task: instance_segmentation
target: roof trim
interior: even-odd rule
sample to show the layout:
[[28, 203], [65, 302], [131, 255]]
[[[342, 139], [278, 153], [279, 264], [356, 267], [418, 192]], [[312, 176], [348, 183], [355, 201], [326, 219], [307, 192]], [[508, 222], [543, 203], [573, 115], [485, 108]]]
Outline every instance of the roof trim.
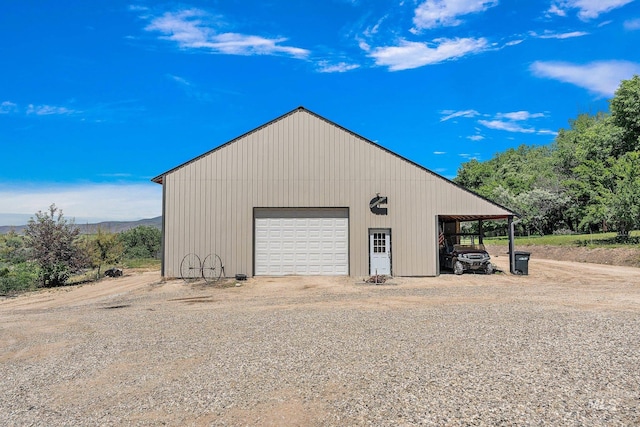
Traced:
[[[480, 198], [508, 212], [514, 216], [520, 217], [520, 215], [505, 207], [460, 185], [449, 179], [432, 171], [431, 170], [364, 137], [320, 115], [309, 110], [302, 106], [300, 106], [262, 125], [239, 136], [221, 145], [198, 156], [171, 169], [151, 179], [151, 181], [162, 185], [164, 176], [184, 167], [205, 157], [233, 143], [265, 128], [297, 112], [303, 111], [315, 117], [352, 135], [357, 138], [382, 150], [426, 172], [435, 176], [440, 179], [444, 180], [470, 194]], [[509, 214], [500, 217], [506, 218]], [[500, 215], [494, 215], [495, 218]]]

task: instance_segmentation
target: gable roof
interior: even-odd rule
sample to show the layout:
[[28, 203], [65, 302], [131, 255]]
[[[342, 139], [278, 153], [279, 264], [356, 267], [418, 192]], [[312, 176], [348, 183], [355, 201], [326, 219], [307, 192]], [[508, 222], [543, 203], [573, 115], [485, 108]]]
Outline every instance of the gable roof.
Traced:
[[[162, 185], [164, 176], [169, 174], [199, 160], [238, 141], [271, 125], [274, 123], [284, 119], [289, 116], [299, 112], [304, 112], [337, 128], [361, 140], [426, 172], [457, 187], [474, 196], [482, 199], [510, 213], [515, 216], [520, 216], [520, 215], [503, 206], [496, 203], [442, 176], [419, 164], [396, 153], [328, 119], [301, 106], [296, 108], [266, 123], [229, 141], [192, 159], [177, 166], [151, 179], [151, 181]], [[490, 219], [495, 219], [504, 218], [504, 216], [494, 216], [490, 218], [483, 216], [483, 218]]]

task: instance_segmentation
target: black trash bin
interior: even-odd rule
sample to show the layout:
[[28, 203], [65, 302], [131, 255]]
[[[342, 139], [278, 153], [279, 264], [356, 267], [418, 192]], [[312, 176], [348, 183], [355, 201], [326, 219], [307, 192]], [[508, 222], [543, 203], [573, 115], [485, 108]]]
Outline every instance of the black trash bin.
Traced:
[[515, 261], [514, 270], [515, 274], [522, 275], [528, 275], [528, 264], [530, 257], [530, 252], [520, 251], [515, 251], [514, 254]]

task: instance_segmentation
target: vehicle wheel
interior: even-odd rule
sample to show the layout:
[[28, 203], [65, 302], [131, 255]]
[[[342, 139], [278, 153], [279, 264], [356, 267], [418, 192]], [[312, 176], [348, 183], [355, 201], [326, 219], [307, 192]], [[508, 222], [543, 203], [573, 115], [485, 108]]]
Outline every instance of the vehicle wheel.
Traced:
[[453, 270], [454, 274], [459, 275], [463, 274], [464, 270], [464, 268], [463, 264], [459, 261], [455, 261], [454, 265], [453, 266]]
[[489, 275], [493, 274], [494, 272], [494, 266], [490, 263], [488, 263], [485, 268], [485, 273]]

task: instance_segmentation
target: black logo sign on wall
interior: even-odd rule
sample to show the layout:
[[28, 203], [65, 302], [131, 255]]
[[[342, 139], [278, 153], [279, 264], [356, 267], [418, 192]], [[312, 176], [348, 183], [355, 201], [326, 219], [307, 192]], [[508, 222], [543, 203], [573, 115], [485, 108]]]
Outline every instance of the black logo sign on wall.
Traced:
[[378, 193], [370, 202], [370, 209], [373, 214], [378, 215], [387, 215], [388, 211], [387, 207], [380, 207], [383, 205], [387, 205], [389, 199], [385, 196], [380, 196]]

